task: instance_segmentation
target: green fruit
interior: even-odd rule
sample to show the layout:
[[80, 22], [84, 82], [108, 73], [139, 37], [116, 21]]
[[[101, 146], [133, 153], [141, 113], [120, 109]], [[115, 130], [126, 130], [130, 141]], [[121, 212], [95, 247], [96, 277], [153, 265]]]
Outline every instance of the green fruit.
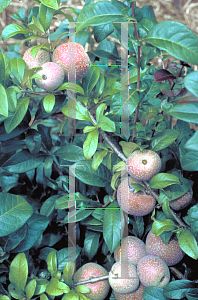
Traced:
[[145, 287], [141, 284], [140, 284], [137, 290], [131, 293], [126, 294], [122, 294], [115, 292], [114, 293], [116, 300], [143, 300], [143, 292]]
[[181, 261], [185, 254], [180, 247], [178, 241], [176, 237], [172, 237], [166, 245], [162, 240], [160, 236], [155, 236], [151, 229], [147, 236], [146, 243], [146, 251], [147, 255], [153, 255], [158, 257], [162, 259], [168, 266], [172, 266], [176, 264]]
[[[76, 283], [92, 279], [97, 277], [106, 276], [108, 275], [108, 272], [101, 266], [95, 263], [87, 263], [77, 270], [77, 271], [74, 275], [74, 283]], [[107, 297], [110, 287], [108, 280], [108, 279], [104, 280], [101, 280], [94, 283], [90, 283], [82, 284], [85, 286], [89, 288], [90, 292], [89, 293], [85, 293], [84, 295], [93, 300], [103, 300]]]
[[129, 177], [130, 178], [125, 178], [120, 184], [118, 187], [117, 192], [117, 200], [119, 205], [123, 211], [130, 214], [130, 215], [139, 216], [144, 216], [152, 212], [155, 206], [156, 202], [152, 195], [148, 195], [143, 191], [139, 191], [135, 193], [132, 184], [134, 183], [138, 183], [137, 181]]
[[128, 172], [134, 179], [138, 180], [145, 181], [149, 180], [159, 172], [161, 168], [161, 160], [158, 154], [155, 152], [151, 150], [135, 150], [128, 158], [126, 164]]
[[122, 264], [121, 261], [115, 263], [112, 267], [110, 272], [109, 273], [109, 281], [110, 285], [114, 291], [122, 294], [125, 293], [130, 293], [134, 291], [138, 288], [139, 284], [139, 279], [137, 275], [137, 270], [135, 266], [132, 263], [128, 262], [122, 262]]
[[171, 208], [174, 210], [178, 211], [178, 210], [186, 208], [192, 200], [193, 192], [191, 188], [189, 191], [182, 196], [169, 202]]
[[52, 91], [55, 90], [63, 83], [64, 79], [64, 72], [62, 68], [58, 65], [52, 62], [47, 62], [41, 66], [42, 68], [42, 70], [40, 70], [36, 73], [41, 76], [41, 79], [35, 79], [36, 84], [41, 88], [48, 91]]
[[145, 287], [152, 286], [163, 288], [169, 283], [170, 279], [170, 272], [168, 267], [166, 263], [158, 257], [150, 255], [147, 255], [140, 259], [140, 260], [137, 266], [137, 271], [140, 281]]
[[28, 49], [24, 52], [23, 59], [25, 61], [28, 68], [32, 68], [39, 67], [43, 64], [50, 61], [50, 57], [49, 52], [46, 51], [42, 49], [39, 50], [36, 56], [36, 58], [33, 57], [30, 52], [33, 47], [32, 47]]
[[136, 266], [141, 258], [146, 255], [146, 247], [144, 242], [138, 238], [133, 236], [129, 236], [124, 238], [121, 240], [121, 246], [118, 246], [114, 252], [114, 257], [116, 261], [119, 261], [121, 258], [121, 256], [123, 260], [122, 261], [130, 262]]
[[75, 42], [68, 42], [57, 47], [54, 52], [53, 54], [52, 61], [56, 63], [62, 67], [68, 79], [79, 80], [83, 78], [87, 75], [90, 70], [91, 66], [91, 62], [88, 55], [87, 54], [84, 49], [83, 46]]

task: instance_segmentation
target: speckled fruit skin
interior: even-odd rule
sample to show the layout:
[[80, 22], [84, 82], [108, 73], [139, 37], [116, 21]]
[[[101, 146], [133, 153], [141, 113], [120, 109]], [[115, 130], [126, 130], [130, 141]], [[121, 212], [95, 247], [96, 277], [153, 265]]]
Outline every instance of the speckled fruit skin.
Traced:
[[63, 69], [65, 73], [69, 80], [69, 69], [73, 68], [72, 75], [71, 73], [71, 78], [75, 78], [75, 70], [76, 72], [76, 80], [80, 80], [86, 76], [90, 70], [91, 66], [91, 62], [88, 55], [85, 51], [82, 45], [79, 44], [75, 42], [68, 42], [57, 47], [54, 52], [53, 54], [52, 61], [60, 65]]
[[117, 200], [119, 205], [123, 211], [130, 214], [130, 215], [139, 216], [144, 216], [148, 214], [153, 211], [154, 207], [155, 207], [156, 201], [151, 195], [147, 195], [145, 192], [139, 191], [136, 193], [133, 192], [133, 187], [130, 187], [130, 184], [134, 183], [138, 183], [137, 181], [129, 177], [130, 178], [125, 178], [120, 184], [118, 187], [117, 192]]
[[121, 250], [122, 252], [122, 261], [128, 261], [137, 266], [138, 263], [141, 258], [146, 255], [146, 247], [144, 242], [138, 238], [133, 236], [130, 236], [123, 238], [121, 242], [121, 246], [119, 245], [114, 252], [114, 257], [116, 261], [119, 261], [121, 258]]
[[193, 192], [191, 188], [189, 191], [179, 198], [173, 200], [169, 202], [171, 208], [176, 211], [186, 208], [192, 200]]
[[115, 292], [114, 293], [116, 300], [143, 300], [143, 292], [145, 287], [141, 284], [140, 284], [137, 290], [131, 293], [126, 294], [122, 294]]
[[126, 164], [128, 172], [134, 179], [138, 180], [145, 181], [149, 180], [160, 171], [161, 167], [161, 160], [158, 154], [155, 152], [151, 150], [145, 150], [139, 151], [141, 150], [135, 150], [128, 158]]
[[147, 255], [142, 258], [139, 262], [137, 266], [137, 271], [140, 281], [145, 287], [149, 286], [153, 286], [163, 288], [169, 283], [170, 279], [170, 272], [168, 267], [166, 263], [158, 257], [150, 255]]
[[[134, 291], [138, 288], [139, 284], [139, 279], [137, 275], [137, 270], [135, 266], [132, 263], [128, 262], [123, 262], [119, 261], [114, 264], [111, 269], [109, 273], [109, 281], [110, 285], [114, 291], [123, 294], [130, 293]], [[121, 269], [122, 267], [122, 271], [121, 273]], [[128, 269], [128, 273], [127, 275], [127, 271]], [[126, 278], [129, 277], [128, 279]]]
[[41, 66], [42, 68], [42, 70], [40, 70], [36, 73], [38, 74], [43, 78], [41, 79], [35, 79], [36, 84], [41, 88], [48, 91], [52, 91], [56, 89], [63, 83], [64, 79], [64, 72], [62, 68], [58, 65], [52, 62], [47, 62]]
[[25, 61], [28, 68], [40, 67], [43, 64], [50, 61], [50, 57], [49, 52], [46, 51], [42, 49], [39, 50], [35, 58], [30, 54], [31, 50], [34, 47], [30, 47], [32, 48], [27, 49], [24, 54], [23, 56], [23, 60]]
[[147, 236], [146, 241], [146, 251], [147, 255], [153, 255], [158, 257], [162, 259], [168, 266], [172, 266], [176, 264], [181, 261], [185, 254], [180, 247], [178, 241], [176, 237], [171, 238], [167, 244], [165, 244], [162, 240], [160, 236], [155, 236], [151, 229]]
[[[95, 263], [87, 263], [77, 270], [77, 271], [74, 275], [74, 283], [77, 283], [82, 281], [89, 280], [94, 277], [107, 276], [108, 272], [101, 266]], [[107, 297], [110, 287], [108, 280], [109, 279], [103, 280], [93, 283], [91, 283], [83, 284], [90, 289], [90, 293], [85, 293], [84, 295], [93, 300], [103, 300]]]

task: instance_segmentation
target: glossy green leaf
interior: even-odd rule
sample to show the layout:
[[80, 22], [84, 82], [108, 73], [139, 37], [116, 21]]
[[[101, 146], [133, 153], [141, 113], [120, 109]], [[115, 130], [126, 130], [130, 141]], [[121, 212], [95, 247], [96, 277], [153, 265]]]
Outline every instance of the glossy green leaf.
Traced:
[[94, 170], [98, 170], [97, 169], [102, 162], [104, 157], [108, 154], [108, 151], [104, 150], [105, 151], [99, 151], [94, 154], [92, 162], [92, 167]]
[[97, 252], [99, 246], [99, 242], [100, 234], [95, 232], [88, 232], [85, 237], [84, 241], [84, 245], [85, 255], [89, 258], [90, 262], [94, 256]]
[[196, 151], [198, 151], [198, 131], [196, 131], [192, 137], [188, 140], [184, 147], [189, 150]]
[[197, 204], [193, 206], [189, 209], [188, 214], [189, 223], [190, 225], [191, 231], [195, 238], [198, 239], [198, 204]]
[[86, 108], [81, 104], [72, 99], [70, 99], [65, 106], [63, 106], [62, 110], [63, 114], [64, 114], [69, 117], [72, 118], [80, 120], [84, 120], [89, 121], [91, 122], [91, 118]]
[[5, 8], [10, 4], [12, 0], [0, 0], [0, 13], [2, 13]]
[[179, 234], [177, 234], [178, 241], [181, 248], [186, 254], [196, 260], [198, 259], [198, 247], [197, 242], [194, 237], [190, 231], [191, 230], [185, 229], [187, 228], [182, 228]]
[[46, 6], [54, 9], [58, 9], [58, 5], [59, 7], [58, 2], [57, 0], [41, 0], [41, 3]]
[[23, 83], [22, 82], [24, 75], [26, 65], [25, 61], [21, 58], [14, 58], [10, 60], [11, 67], [11, 71], [13, 75], [18, 81], [19, 83]]
[[94, 130], [88, 133], [86, 140], [84, 141], [83, 148], [84, 157], [88, 160], [89, 159], [93, 156], [97, 149], [99, 133], [98, 129]]
[[196, 151], [188, 151], [181, 159], [181, 165], [184, 170], [191, 171], [198, 171], [198, 152]]
[[107, 107], [105, 103], [103, 103], [99, 105], [96, 110], [96, 121], [98, 122], [101, 117], [103, 116], [104, 112], [104, 111]]
[[10, 234], [14, 232], [24, 225], [26, 221], [30, 218], [33, 212], [33, 210], [31, 206], [22, 196], [18, 196], [10, 194], [5, 192], [1, 192], [0, 195], [0, 236], [2, 237]]
[[47, 266], [48, 270], [51, 274], [52, 277], [54, 273], [55, 272], [57, 271], [57, 260], [56, 251], [52, 251], [48, 254], [47, 261]]
[[12, 23], [8, 25], [3, 29], [1, 37], [3, 41], [6, 39], [7, 39], [16, 35], [17, 34], [26, 34], [31, 32], [27, 29], [18, 24]]
[[11, 173], [22, 173], [27, 172], [31, 170], [36, 168], [44, 161], [45, 157], [40, 155], [36, 156], [32, 155], [28, 150], [24, 149], [24, 150], [18, 152], [9, 158], [1, 167]]
[[157, 236], [158, 236], [164, 232], [165, 231], [172, 231], [176, 229], [177, 227], [177, 226], [172, 220], [168, 219], [162, 221], [158, 220], [155, 220], [152, 225], [152, 232]]
[[149, 184], [151, 188], [158, 189], [162, 189], [170, 185], [175, 184], [181, 184], [177, 176], [171, 174], [165, 173], [160, 173], [156, 175], [151, 179]]
[[65, 283], [57, 281], [59, 280], [55, 278], [51, 278], [51, 280], [46, 289], [46, 293], [50, 295], [51, 296], [58, 296], [64, 294], [62, 293], [67, 293], [71, 290], [70, 289]]
[[0, 76], [0, 84], [1, 84], [5, 87], [9, 80], [11, 71], [10, 65], [10, 61], [8, 57], [5, 54], [1, 53], [0, 54], [0, 71], [1, 69]]
[[38, 15], [40, 23], [44, 29], [45, 33], [47, 31], [50, 26], [51, 22], [52, 19], [55, 11], [54, 9], [46, 6], [41, 3], [39, 7], [39, 15]]
[[45, 33], [45, 31], [43, 27], [36, 17], [34, 16], [33, 15], [31, 23], [28, 24], [28, 28], [30, 28], [30, 29], [39, 33]]
[[190, 102], [192, 103], [186, 103], [178, 104], [172, 107], [168, 112], [170, 115], [180, 120], [182, 120], [186, 122], [197, 123], [198, 123], [198, 103], [194, 103]]
[[85, 95], [85, 96], [89, 96], [91, 91], [92, 91], [94, 87], [99, 79], [100, 75], [100, 68], [98, 66], [94, 66], [96, 67], [90, 69], [89, 73], [87, 75], [83, 80], [83, 84]]
[[99, 123], [96, 125], [99, 127], [103, 130], [109, 132], [115, 132], [116, 128], [115, 127], [115, 123], [111, 120], [105, 116], [103, 116], [99, 119]]
[[110, 2], [106, 1], [104, 1], [100, 2], [92, 3], [84, 7], [81, 11], [78, 17], [76, 25], [76, 32], [80, 31], [88, 26], [93, 26], [111, 23], [113, 21], [119, 21], [119, 22], [123, 21], [127, 21], [127, 19], [119, 9]]
[[6, 91], [2, 84], [0, 84], [0, 114], [6, 117], [8, 117], [8, 99]]
[[153, 152], [154, 151], [158, 151], [166, 148], [170, 145], [176, 140], [179, 135], [179, 131], [172, 129], [165, 129], [161, 132], [158, 132], [152, 139], [152, 143], [151, 143]]
[[46, 95], [43, 101], [43, 105], [46, 112], [49, 113], [53, 110], [55, 103], [55, 97], [52, 93], [51, 95]]
[[[129, 84], [131, 84], [137, 82], [137, 78], [138, 70], [137, 68], [132, 68], [134, 69], [130, 69], [129, 72]], [[140, 79], [144, 76], [149, 68], [149, 66], [147, 66], [143, 69], [145, 70], [140, 69]], [[122, 78], [123, 82], [126, 82], [128, 85], [128, 71]]]
[[26, 285], [25, 290], [26, 294], [28, 299], [31, 299], [33, 296], [35, 292], [36, 286], [37, 282], [36, 284], [36, 279], [33, 279]]
[[184, 79], [184, 84], [187, 90], [191, 92], [191, 93], [197, 97], [198, 97], [198, 72], [196, 71], [194, 72], [192, 72], [187, 75]]
[[195, 282], [188, 280], [181, 279], [179, 280], [173, 281], [169, 283], [167, 287], [166, 286], [163, 292], [166, 297], [168, 297], [168, 299], [183, 299], [188, 291], [191, 292], [194, 287], [195, 289], [197, 285]]
[[83, 95], [84, 95], [84, 91], [82, 87], [80, 85], [73, 83], [66, 82], [62, 84], [57, 90], [57, 91], [62, 90], [67, 90], [77, 92]]
[[11, 263], [10, 267], [9, 278], [10, 282], [14, 285], [15, 289], [19, 291], [24, 291], [27, 279], [28, 273], [28, 265], [26, 257], [24, 253], [19, 253], [13, 260]]
[[24, 117], [27, 111], [29, 103], [29, 97], [24, 97], [26, 98], [20, 98], [18, 101], [18, 103], [15, 111], [12, 116], [7, 119], [4, 123], [6, 132], [9, 134], [10, 132], [20, 124]]
[[8, 103], [9, 110], [10, 112], [14, 112], [16, 110], [17, 104], [17, 97], [15, 89], [13, 89], [13, 86], [11, 86], [7, 88], [6, 91]]
[[63, 277], [67, 278], [68, 279], [72, 279], [73, 273], [74, 275], [75, 267], [75, 262], [71, 261], [69, 261], [69, 262], [65, 264], [65, 266], [63, 270]]
[[172, 56], [180, 60], [187, 62], [187, 63], [198, 64], [198, 37], [187, 27], [183, 24], [175, 21], [167, 21], [161, 22], [157, 24], [149, 31], [145, 41], [150, 44], [163, 50], [165, 50]]
[[70, 144], [70, 145], [63, 146], [55, 152], [55, 155], [68, 161], [76, 162], [80, 160], [84, 160], [85, 158], [83, 153], [83, 149], [80, 147], [79, 146]]
[[120, 216], [121, 212], [120, 208], [116, 202], [112, 202], [107, 208], [105, 208], [104, 218], [103, 229], [103, 236], [106, 243], [110, 252], [113, 253], [119, 244], [120, 240], [121, 225], [120, 220]]
[[96, 171], [92, 169], [91, 164], [92, 163], [90, 160], [86, 160], [84, 161], [79, 161], [74, 164], [75, 168], [75, 176], [80, 180], [86, 184], [96, 186], [103, 187], [109, 185], [111, 181], [111, 173], [102, 163]]

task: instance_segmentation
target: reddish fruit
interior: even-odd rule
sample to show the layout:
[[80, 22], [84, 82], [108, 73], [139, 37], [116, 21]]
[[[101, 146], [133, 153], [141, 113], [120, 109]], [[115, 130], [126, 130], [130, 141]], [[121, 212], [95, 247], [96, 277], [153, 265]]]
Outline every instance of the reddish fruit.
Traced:
[[114, 292], [115, 298], [118, 300], [143, 300], [143, 292], [145, 287], [141, 284], [140, 284], [137, 290], [131, 293], [126, 294], [122, 294], [120, 293]]
[[144, 192], [146, 191], [139, 191], [135, 193], [132, 184], [134, 183], [138, 183], [137, 181], [132, 178], [128, 177], [130, 178], [125, 178], [120, 184], [118, 187], [117, 194], [117, 200], [119, 205], [123, 211], [130, 214], [130, 215], [139, 216], [144, 216], [150, 213], [154, 209], [156, 202], [156, 200], [152, 197], [154, 196], [148, 195]]
[[135, 266], [132, 263], [128, 262], [122, 262], [120, 261], [115, 263], [112, 267], [110, 272], [109, 273], [109, 281], [110, 285], [114, 291], [123, 294], [130, 293], [134, 291], [138, 288], [139, 284], [139, 279], [137, 275], [137, 270]]
[[149, 255], [142, 257], [137, 266], [137, 271], [140, 281], [145, 287], [149, 286], [153, 286], [161, 288], [163, 288], [169, 283], [170, 279], [170, 272], [168, 267], [166, 263], [158, 257], [150, 255]]
[[41, 66], [42, 68], [42, 70], [40, 70], [36, 73], [42, 77], [42, 79], [35, 79], [36, 84], [41, 88], [48, 91], [52, 91], [56, 89], [63, 83], [64, 79], [64, 72], [62, 68], [58, 65], [52, 62], [47, 62]]
[[135, 150], [128, 158], [126, 164], [128, 172], [134, 179], [139, 180], [145, 180], [145, 181], [149, 180], [160, 171], [161, 167], [161, 160], [159, 156], [156, 152], [149, 150], [145, 150], [139, 151], [141, 150]]
[[[101, 266], [95, 263], [87, 263], [77, 270], [77, 271], [74, 275], [74, 283], [82, 282], [83, 281], [89, 280], [96, 277], [107, 276], [108, 272]], [[90, 292], [89, 293], [85, 293], [84, 295], [93, 300], [103, 300], [107, 297], [110, 287], [108, 280], [108, 279], [104, 280], [101, 280], [94, 283], [90, 283], [82, 284], [85, 286], [89, 288]]]
[[121, 244], [121, 248], [119, 245], [114, 252], [114, 257], [116, 261], [119, 261], [121, 258], [121, 256], [123, 260], [122, 261], [130, 262], [136, 266], [141, 258], [146, 255], [146, 247], [144, 242], [138, 238], [133, 236], [129, 236], [127, 237], [122, 239]]
[[28, 68], [40, 67], [43, 64], [50, 61], [50, 57], [49, 52], [46, 51], [42, 49], [39, 50], [36, 56], [36, 58], [33, 57], [30, 52], [33, 47], [32, 47], [28, 49], [24, 52], [23, 59], [24, 60]]
[[192, 200], [193, 192], [191, 188], [189, 191], [182, 196], [169, 202], [171, 208], [174, 210], [178, 211], [178, 210], [186, 208]]
[[160, 236], [155, 236], [151, 229], [147, 236], [146, 243], [146, 253], [149, 255], [153, 255], [158, 257], [162, 259], [168, 266], [172, 266], [176, 264], [181, 261], [185, 254], [180, 247], [178, 241], [176, 237], [171, 238], [167, 244], [165, 244], [162, 240]]
[[[87, 75], [90, 70], [91, 66], [90, 67], [91, 62], [88, 55], [85, 51], [82, 45], [79, 44], [75, 42], [68, 42], [57, 47], [54, 51], [52, 61], [60, 65], [63, 69], [67, 77], [79, 80], [83, 78]], [[71, 72], [71, 74], [68, 73]]]

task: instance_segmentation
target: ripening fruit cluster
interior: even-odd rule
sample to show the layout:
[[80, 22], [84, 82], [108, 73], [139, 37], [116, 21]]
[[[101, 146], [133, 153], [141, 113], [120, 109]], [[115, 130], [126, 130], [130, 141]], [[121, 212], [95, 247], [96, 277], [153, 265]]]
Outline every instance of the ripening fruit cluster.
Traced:
[[[134, 184], [139, 184], [143, 181], [147, 181], [152, 179], [152, 177], [158, 174], [161, 168], [161, 160], [159, 155], [155, 152], [151, 150], [136, 150], [129, 156], [126, 162], [126, 166], [129, 176], [128, 176], [122, 180], [118, 187], [117, 192], [117, 200], [119, 205], [123, 211], [131, 215], [136, 216], [143, 216], [147, 215], [152, 212], [156, 204], [155, 198], [151, 195], [146, 193], [145, 189], [135, 192]], [[179, 210], [184, 208], [188, 206], [192, 199], [192, 188], [188, 192], [181, 197], [177, 199], [170, 201], [170, 207], [174, 210]]]
[[38, 86], [43, 89], [47, 91], [52, 91], [56, 89], [63, 83], [65, 76], [67, 80], [73, 81], [76, 80], [80, 80], [86, 76], [90, 70], [91, 66], [90, 67], [91, 62], [89, 58], [82, 45], [75, 42], [69, 42], [59, 46], [54, 50], [52, 58], [53, 62], [50, 62], [50, 57], [49, 52], [43, 49], [39, 50], [35, 58], [31, 54], [31, 50], [33, 47], [27, 49], [23, 56], [23, 59], [26, 63], [27, 68], [34, 68], [41, 67], [43, 68], [36, 73], [41, 76], [41, 79], [36, 78], [35, 81]]
[[93, 300], [104, 300], [107, 296], [111, 287], [113, 290], [117, 300], [143, 300], [143, 292], [145, 287], [152, 286], [162, 288], [166, 287], [170, 280], [170, 272], [168, 267], [176, 264], [182, 260], [184, 253], [179, 246], [178, 240], [174, 237], [166, 244], [162, 241], [161, 237], [157, 236], [150, 231], [147, 236], [145, 244], [141, 239], [133, 236], [129, 236], [122, 239], [121, 246], [118, 246], [114, 252], [115, 263], [113, 265], [109, 273], [101, 266], [95, 263], [88, 263], [82, 266], [74, 275], [74, 283], [77, 283], [94, 278], [103, 276], [107, 276], [106, 278], [93, 283], [89, 283], [83, 284], [90, 289], [90, 291], [84, 295]]

